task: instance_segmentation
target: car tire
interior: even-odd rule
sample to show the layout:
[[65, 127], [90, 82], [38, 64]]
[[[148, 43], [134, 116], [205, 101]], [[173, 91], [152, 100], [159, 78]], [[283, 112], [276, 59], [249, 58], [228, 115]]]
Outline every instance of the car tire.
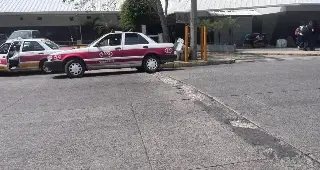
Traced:
[[71, 60], [67, 62], [65, 66], [65, 72], [69, 78], [79, 78], [83, 77], [83, 76], [85, 72], [85, 66], [83, 62], [79, 60]]
[[143, 66], [144, 70], [148, 73], [153, 73], [157, 72], [160, 66], [160, 64], [159, 59], [155, 56], [148, 56], [144, 58], [143, 62]]
[[47, 67], [44, 66], [45, 60], [42, 61], [41, 60], [39, 66], [41, 73], [48, 74], [52, 73], [52, 70], [51, 70]]

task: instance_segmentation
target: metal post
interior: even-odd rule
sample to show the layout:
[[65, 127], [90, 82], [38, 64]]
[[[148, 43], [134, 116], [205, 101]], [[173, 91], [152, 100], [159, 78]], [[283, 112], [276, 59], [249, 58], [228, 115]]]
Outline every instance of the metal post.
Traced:
[[164, 42], [163, 39], [163, 33], [159, 33], [158, 36], [158, 41], [159, 43], [163, 43]]
[[141, 29], [143, 34], [147, 35], [146, 25], [141, 25]]
[[190, 39], [191, 57], [193, 59], [197, 59], [197, 0], [191, 0], [191, 4], [190, 21]]
[[204, 61], [207, 61], [207, 28], [208, 27], [204, 26], [203, 31], [203, 57]]
[[185, 41], [184, 56], [184, 61], [187, 62], [188, 62], [189, 53], [188, 49], [189, 45], [188, 46], [189, 42], [189, 27], [187, 24], [185, 27]]
[[200, 35], [200, 47], [201, 59], [204, 59], [204, 54], [203, 56], [204, 52], [204, 28], [205, 27], [201, 26]]

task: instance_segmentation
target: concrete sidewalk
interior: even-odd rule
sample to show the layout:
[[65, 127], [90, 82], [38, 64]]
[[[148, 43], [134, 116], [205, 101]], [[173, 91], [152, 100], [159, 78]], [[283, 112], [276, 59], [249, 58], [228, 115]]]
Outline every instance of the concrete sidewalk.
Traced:
[[262, 48], [258, 49], [237, 49], [237, 54], [252, 55], [288, 55], [305, 56], [320, 56], [320, 50], [318, 49], [315, 50], [317, 51], [306, 51], [300, 50], [296, 48]]
[[[316, 49], [316, 51], [306, 51], [300, 50], [296, 48], [258, 48], [254, 49], [236, 49], [238, 50], [234, 53], [220, 53], [221, 54], [225, 55], [228, 54], [247, 55], [281, 55], [304, 56], [320, 56], [320, 49]], [[210, 55], [218, 55], [219, 53], [214, 52], [209, 52]]]

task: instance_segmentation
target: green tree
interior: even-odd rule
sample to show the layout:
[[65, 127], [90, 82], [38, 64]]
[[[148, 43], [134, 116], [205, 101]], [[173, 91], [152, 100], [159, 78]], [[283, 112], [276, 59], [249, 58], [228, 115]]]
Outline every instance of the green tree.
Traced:
[[[99, 7], [95, 6], [98, 4], [92, 3], [92, 0], [61, 0], [64, 2], [69, 3], [74, 5], [75, 9], [77, 9], [79, 11], [94, 11], [97, 9], [99, 9], [101, 11], [109, 11], [116, 10], [119, 5], [120, 5], [118, 0], [103, 0], [99, 1], [101, 2]], [[163, 38], [164, 42], [168, 42], [169, 40], [169, 32], [167, 22], [167, 17], [166, 19], [167, 14], [168, 4], [168, 0], [165, 0], [165, 11], [162, 6], [161, 0], [149, 0], [151, 3], [154, 9], [156, 9], [158, 15], [161, 23], [161, 25], [163, 32]]]
[[147, 25], [156, 24], [159, 19], [159, 18], [156, 11], [152, 5], [151, 6], [150, 0], [127, 0], [122, 4], [120, 14], [120, 26], [124, 29], [130, 29], [139, 30], [140, 26], [143, 25]]
[[[90, 0], [62, 0], [62, 2], [70, 4], [74, 6], [74, 9], [76, 9], [78, 13], [76, 14], [79, 24], [81, 39], [82, 42], [82, 26], [80, 20], [79, 13], [83, 12], [92, 11], [96, 11], [98, 7], [99, 12], [100, 11], [109, 11], [116, 10], [118, 4], [118, 0], [102, 0], [100, 1], [100, 5], [99, 7], [95, 6], [98, 4], [92, 3], [94, 1]], [[102, 25], [111, 25], [107, 23], [106, 23]]]
[[[239, 26], [236, 22], [237, 19], [235, 19], [231, 17], [227, 17], [225, 18], [219, 19], [215, 21], [211, 19], [201, 19], [199, 22], [199, 26], [206, 26], [208, 30], [211, 30], [219, 33], [217, 34], [220, 34], [221, 30], [227, 30], [229, 31], [229, 40], [229, 44], [231, 44], [231, 39], [233, 39], [234, 38], [230, 38], [231, 37], [233, 36], [233, 28], [239, 27]], [[220, 36], [219, 38], [219, 45], [220, 43]]]

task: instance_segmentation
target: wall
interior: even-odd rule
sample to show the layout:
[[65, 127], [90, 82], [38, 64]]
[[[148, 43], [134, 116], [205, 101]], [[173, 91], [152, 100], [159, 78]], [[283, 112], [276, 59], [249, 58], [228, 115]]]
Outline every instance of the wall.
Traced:
[[[252, 32], [252, 17], [250, 16], [245, 16], [243, 17], [235, 17], [236, 21], [236, 25], [237, 23], [238, 27], [232, 29], [233, 33], [233, 37], [230, 37], [229, 39], [229, 30], [227, 29], [220, 31], [221, 33], [221, 38], [220, 43], [223, 44], [228, 44], [230, 41], [237, 45], [241, 45], [243, 44], [245, 35]], [[218, 32], [215, 32], [214, 39], [215, 44], [218, 44]]]
[[275, 28], [279, 15], [280, 14], [272, 14], [268, 15], [258, 16], [258, 18], [262, 20], [262, 33], [266, 33], [267, 34], [267, 38], [268, 42], [271, 42]]
[[[118, 21], [117, 14], [95, 14], [79, 15], [79, 20], [77, 20], [78, 16], [70, 14], [68, 15], [47, 14], [37, 15], [33, 14], [25, 15], [0, 15], [0, 33], [3, 33], [9, 35], [16, 30], [27, 29], [32, 29], [39, 30], [43, 36], [52, 40], [60, 44], [67, 44], [72, 43], [69, 41], [76, 41], [81, 39], [80, 29], [79, 22], [83, 25], [88, 22], [92, 21], [98, 17], [102, 19], [115, 25], [118, 25]], [[93, 30], [91, 26], [81, 26], [83, 43], [90, 43], [98, 37]], [[38, 20], [37, 17], [42, 17], [42, 20]], [[74, 17], [73, 21], [70, 20], [70, 17]], [[91, 16], [91, 19], [87, 19], [87, 16]], [[20, 17], [23, 17], [23, 20], [20, 20]]]
[[[79, 17], [75, 15], [69, 14], [70, 15], [66, 15], [60, 14], [62, 15], [52, 14], [38, 14], [40, 15], [34, 14], [26, 14], [22, 15], [0, 15], [0, 27], [11, 27], [32, 26], [74, 26], [79, 25], [79, 22], [83, 24], [89, 21], [91, 21], [97, 17], [101, 17], [100, 18], [104, 17], [106, 21], [112, 21], [112, 23], [117, 25], [118, 23], [117, 15], [115, 14], [108, 14], [100, 15], [102, 14], [97, 14], [79, 15]], [[42, 20], [38, 20], [37, 17], [42, 17]], [[74, 19], [72, 22], [69, 17], [73, 17]], [[91, 19], [87, 19], [87, 16], [91, 16]], [[22, 21], [20, 18], [21, 16], [23, 19]]]

